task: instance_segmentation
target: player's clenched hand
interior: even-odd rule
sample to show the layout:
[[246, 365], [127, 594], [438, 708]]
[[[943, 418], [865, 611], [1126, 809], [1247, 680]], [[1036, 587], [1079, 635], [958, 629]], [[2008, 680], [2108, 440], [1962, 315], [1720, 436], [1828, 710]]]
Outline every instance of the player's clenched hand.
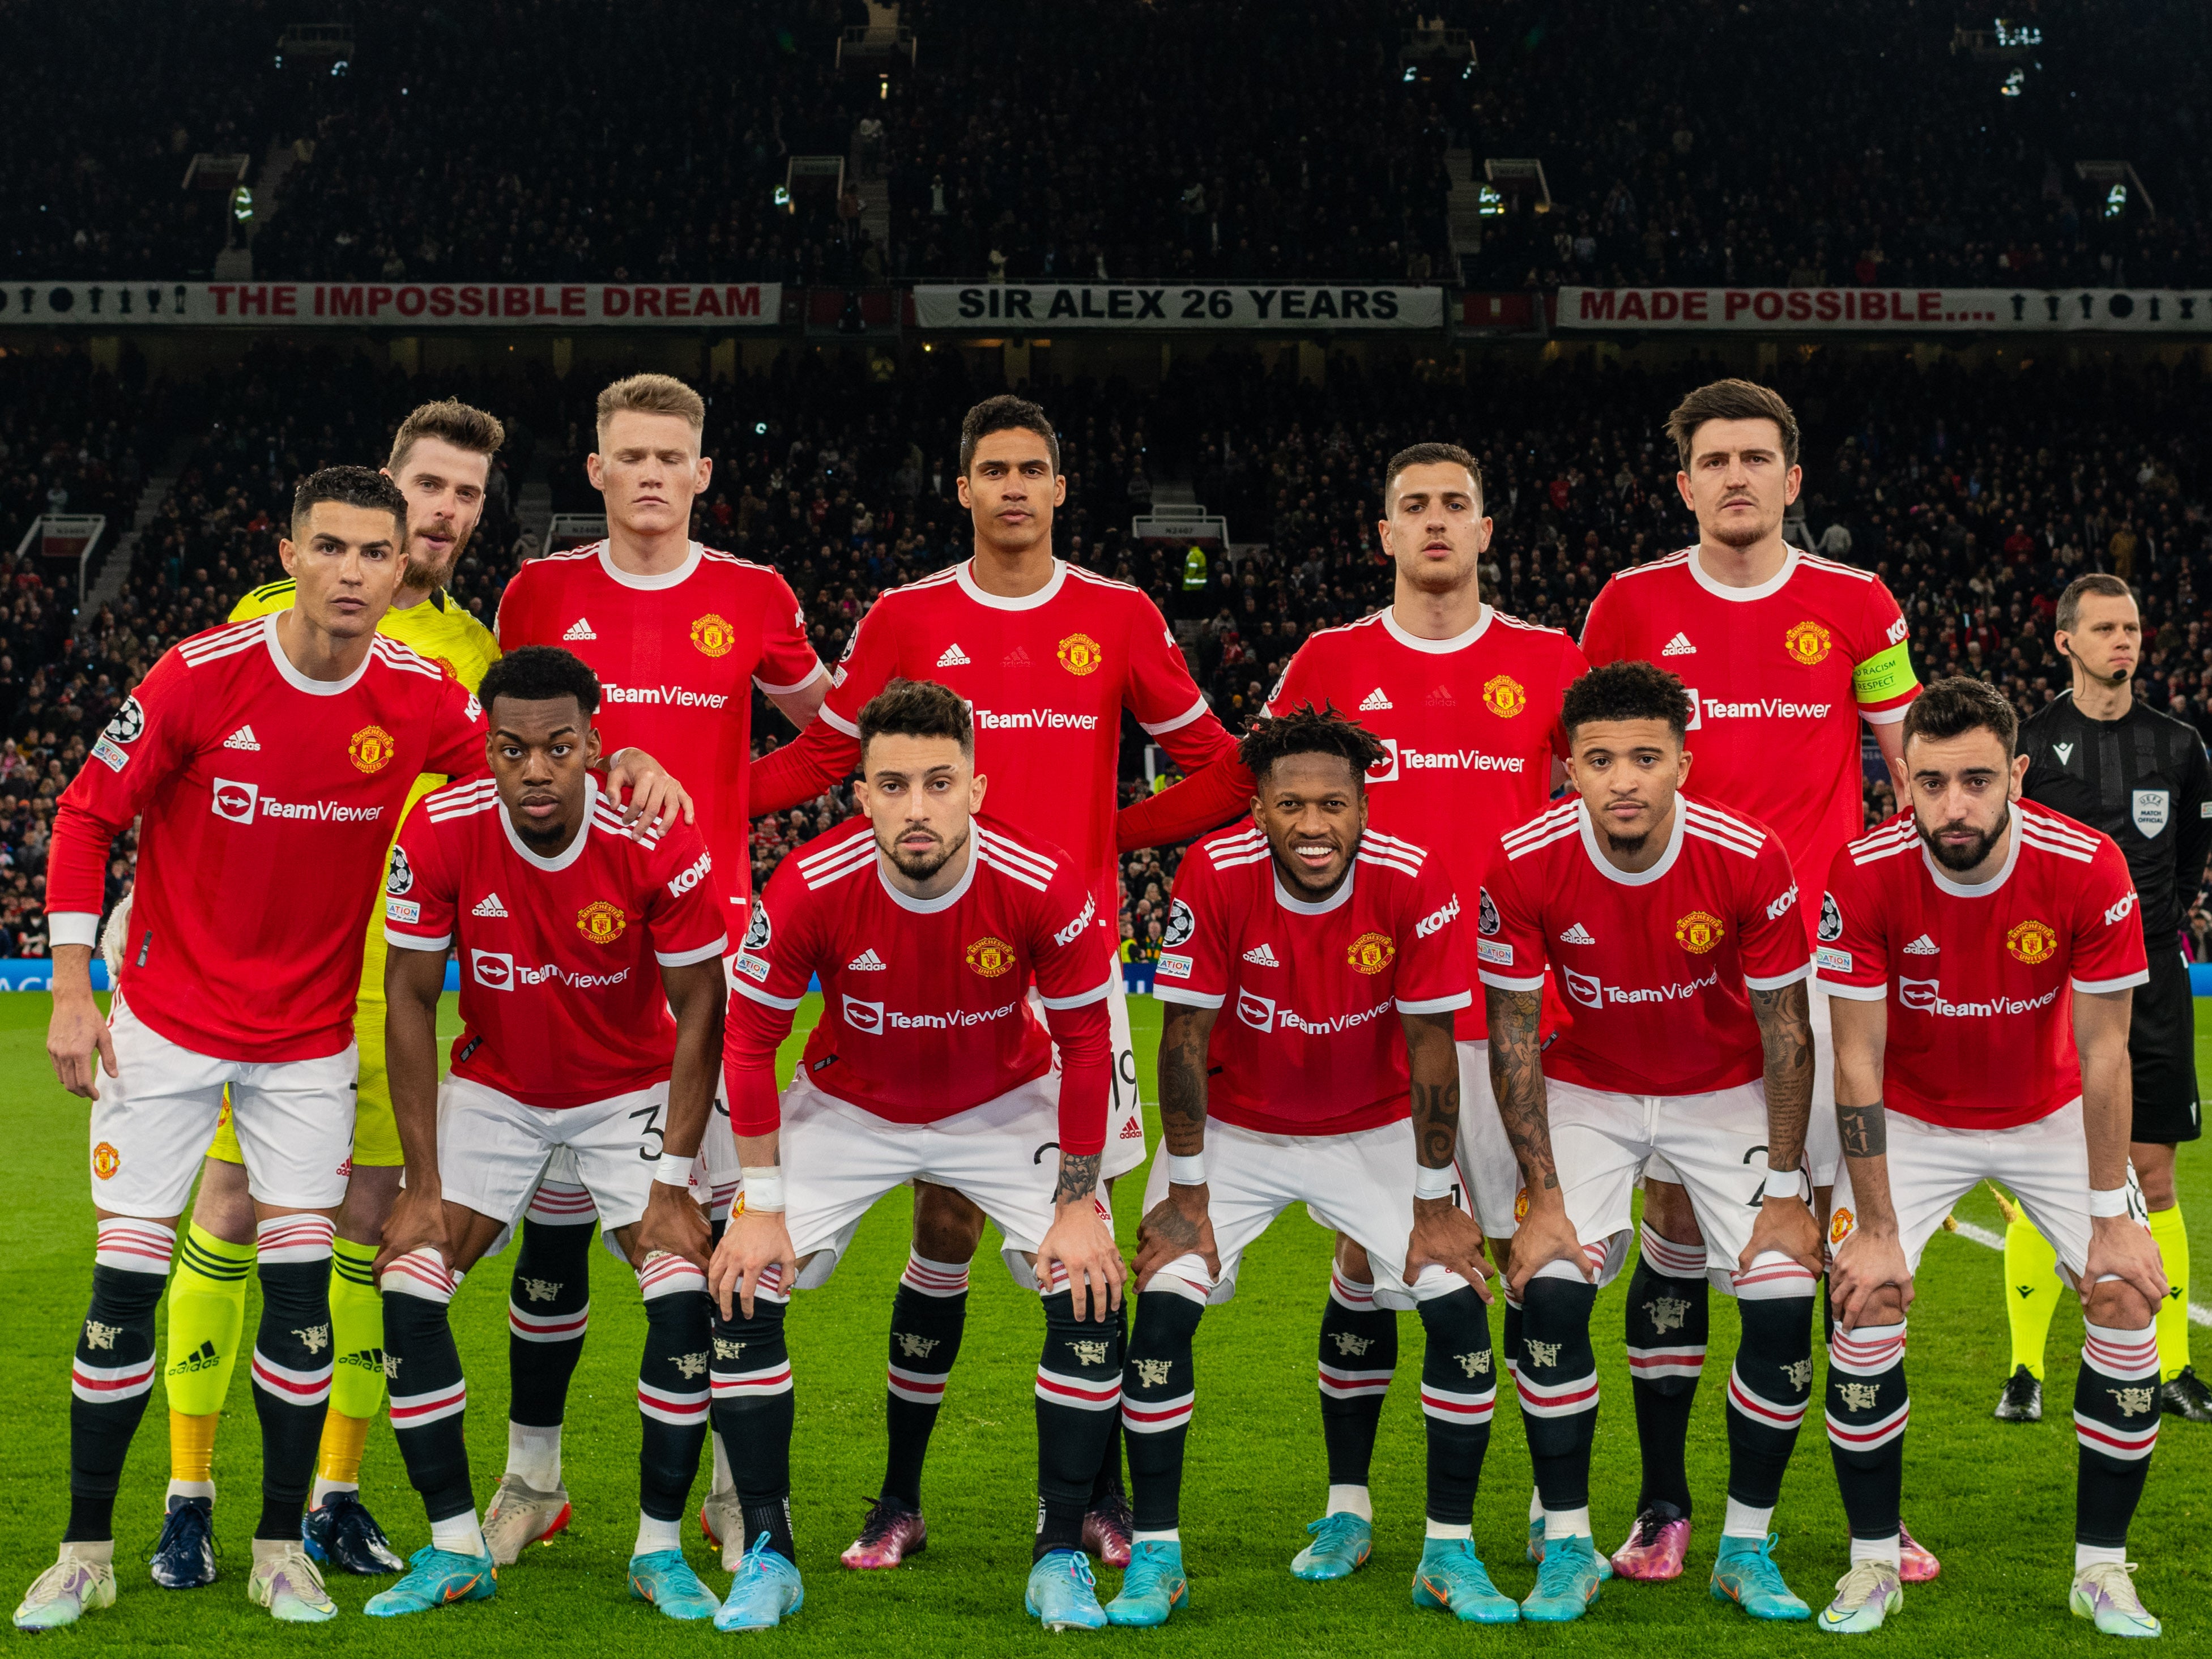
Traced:
[[708, 1267], [708, 1288], [725, 1319], [732, 1318], [732, 1297], [744, 1317], [752, 1317], [755, 1295], [763, 1284], [787, 1293], [796, 1282], [798, 1266], [783, 1212], [777, 1211], [746, 1211], [732, 1217]]
[[82, 991], [74, 994], [56, 994], [50, 1024], [46, 1048], [58, 1080], [70, 1094], [97, 1101], [99, 1095], [92, 1055], [96, 1052], [107, 1077], [118, 1076], [112, 1038], [106, 1021], [90, 993]]
[[[635, 747], [623, 749], [615, 757], [608, 770], [606, 792], [611, 801], [621, 810], [633, 836], [672, 824], [678, 811], [686, 824], [694, 822], [696, 815], [693, 800], [683, 786], [646, 752]], [[625, 806], [625, 791], [630, 796]]]
[[453, 1252], [447, 1228], [441, 1190], [436, 1187], [412, 1185], [403, 1187], [383, 1227], [381, 1246], [372, 1267], [372, 1282], [380, 1282], [382, 1273], [395, 1261], [419, 1249], [436, 1251], [441, 1261], [451, 1262]]
[[1139, 1243], [1134, 1271], [1140, 1289], [1158, 1270], [1188, 1254], [1200, 1257], [1212, 1278], [1218, 1279], [1220, 1265], [1210, 1218], [1207, 1187], [1170, 1185], [1164, 1198], [1143, 1217], [1139, 1229]]
[[1829, 1270], [1830, 1299], [1838, 1328], [1849, 1332], [1870, 1317], [1900, 1318], [1915, 1300], [1914, 1281], [1899, 1240], [1894, 1231], [1873, 1231], [1863, 1226], [1853, 1231], [1837, 1249]]
[[1817, 1277], [1824, 1271], [1823, 1241], [1819, 1224], [1809, 1206], [1799, 1199], [1768, 1198], [1763, 1202], [1747, 1246], [1738, 1259], [1738, 1269], [1747, 1271], [1761, 1253], [1773, 1252], [1787, 1255]]
[[1408, 1242], [1405, 1267], [1406, 1283], [1410, 1285], [1424, 1267], [1433, 1263], [1465, 1278], [1486, 1304], [1494, 1299], [1488, 1284], [1483, 1235], [1479, 1224], [1446, 1197], [1431, 1200], [1413, 1200], [1413, 1225]]
[[679, 1256], [704, 1273], [709, 1269], [710, 1231], [705, 1215], [686, 1189], [655, 1180], [634, 1237], [636, 1261], [641, 1264], [654, 1251]]
[[2131, 1215], [2093, 1218], [2085, 1270], [2076, 1287], [2086, 1304], [2100, 1279], [2110, 1275], [2124, 1282], [2144, 1297], [2148, 1312], [2155, 1315], [2172, 1290], [2160, 1250], [2149, 1231]]
[[1570, 1262], [1586, 1280], [1592, 1277], [1590, 1266], [1565, 1205], [1556, 1196], [1550, 1202], [1533, 1202], [1513, 1237], [1507, 1280], [1513, 1295], [1519, 1297], [1538, 1269], [1554, 1260]]
[[1050, 1284], [1050, 1269], [1055, 1262], [1065, 1271], [1075, 1318], [1104, 1321], [1109, 1310], [1120, 1308], [1126, 1267], [1111, 1229], [1093, 1194], [1088, 1194], [1055, 1205], [1054, 1218], [1036, 1251], [1036, 1272], [1041, 1284]]

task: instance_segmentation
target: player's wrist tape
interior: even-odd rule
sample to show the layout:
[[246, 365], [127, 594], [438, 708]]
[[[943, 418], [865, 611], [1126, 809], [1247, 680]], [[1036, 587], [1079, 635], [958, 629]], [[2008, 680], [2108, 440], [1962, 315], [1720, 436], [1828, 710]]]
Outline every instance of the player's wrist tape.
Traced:
[[665, 1152], [654, 1162], [651, 1178], [657, 1183], [689, 1190], [696, 1155], [682, 1156]]
[[1806, 1182], [1802, 1169], [1793, 1168], [1784, 1170], [1771, 1170], [1765, 1182], [1764, 1196], [1767, 1198], [1794, 1199], [1803, 1200], [1806, 1196]]
[[1206, 1184], [1206, 1172], [1205, 1158], [1203, 1152], [1198, 1154], [1184, 1156], [1167, 1153], [1169, 1178], [1171, 1185], [1201, 1186]]
[[741, 1169], [743, 1203], [747, 1212], [782, 1212], [786, 1207], [783, 1178], [780, 1166]]
[[2108, 1189], [2092, 1188], [2089, 1194], [2089, 1213], [2094, 1218], [2120, 1218], [2128, 1213], [2128, 1189], [2124, 1186], [2117, 1188]]
[[1419, 1200], [1433, 1200], [1447, 1198], [1451, 1194], [1456, 1178], [1455, 1166], [1449, 1165], [1436, 1169], [1417, 1165], [1414, 1184], [1414, 1197]]

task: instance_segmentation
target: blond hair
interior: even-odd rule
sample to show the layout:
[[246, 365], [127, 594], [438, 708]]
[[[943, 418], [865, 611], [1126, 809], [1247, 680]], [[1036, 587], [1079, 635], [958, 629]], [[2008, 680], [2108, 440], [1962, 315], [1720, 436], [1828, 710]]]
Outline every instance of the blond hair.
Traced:
[[704, 431], [705, 403], [699, 394], [678, 378], [654, 373], [640, 373], [610, 384], [598, 396], [595, 414], [596, 429], [603, 434], [612, 415], [627, 411], [682, 416], [697, 435]]
[[489, 457], [503, 446], [505, 434], [502, 423], [489, 413], [450, 398], [420, 405], [403, 421], [395, 433], [386, 470], [396, 474], [403, 468], [416, 442], [425, 437], [435, 437], [463, 450]]

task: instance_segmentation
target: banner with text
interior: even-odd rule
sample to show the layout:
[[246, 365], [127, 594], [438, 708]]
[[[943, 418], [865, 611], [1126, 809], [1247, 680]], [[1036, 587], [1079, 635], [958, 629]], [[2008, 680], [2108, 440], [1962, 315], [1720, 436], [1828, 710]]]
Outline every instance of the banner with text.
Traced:
[[1957, 331], [2212, 333], [2212, 290], [1942, 289], [1692, 288], [1601, 289], [1564, 287], [1558, 291], [1554, 327], [1559, 330], [1719, 331], [1876, 331], [1931, 333]]
[[1437, 329], [1444, 320], [1442, 289], [1370, 284], [1009, 284], [920, 285], [914, 291], [914, 321], [921, 329], [1043, 333], [1077, 330], [1189, 330]]
[[198, 283], [0, 283], [0, 327], [33, 324], [98, 327], [319, 325], [416, 329], [449, 327], [772, 327], [781, 321], [782, 286], [774, 283], [615, 284], [269, 282]]

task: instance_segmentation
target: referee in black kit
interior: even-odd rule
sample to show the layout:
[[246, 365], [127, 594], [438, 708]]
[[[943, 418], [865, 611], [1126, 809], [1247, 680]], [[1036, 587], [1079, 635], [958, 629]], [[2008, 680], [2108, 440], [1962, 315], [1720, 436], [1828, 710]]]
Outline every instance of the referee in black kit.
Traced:
[[[2136, 888], [2151, 979], [2135, 992], [2130, 1036], [2133, 1101], [2130, 1156], [2172, 1290], [2156, 1317], [2162, 1411], [2197, 1423], [2212, 1422], [2212, 1395], [2189, 1364], [2188, 1241], [2175, 1191], [2176, 1144], [2201, 1135], [2191, 976], [2177, 935], [2203, 880], [2212, 839], [2212, 771], [2198, 730], [2137, 700], [2130, 684], [2143, 656], [2140, 611], [2127, 584], [2114, 574], [2094, 574], [2075, 580], [2059, 598], [2054, 642], [2072, 665], [2072, 688], [2020, 726], [2019, 747], [2029, 758], [2024, 795], [2111, 836], [2124, 854]], [[2003, 1255], [2014, 1367], [1994, 1414], [2009, 1421], [2039, 1420], [2045, 1342], [2061, 1288], [2052, 1248], [2022, 1215], [2012, 1214]]]

